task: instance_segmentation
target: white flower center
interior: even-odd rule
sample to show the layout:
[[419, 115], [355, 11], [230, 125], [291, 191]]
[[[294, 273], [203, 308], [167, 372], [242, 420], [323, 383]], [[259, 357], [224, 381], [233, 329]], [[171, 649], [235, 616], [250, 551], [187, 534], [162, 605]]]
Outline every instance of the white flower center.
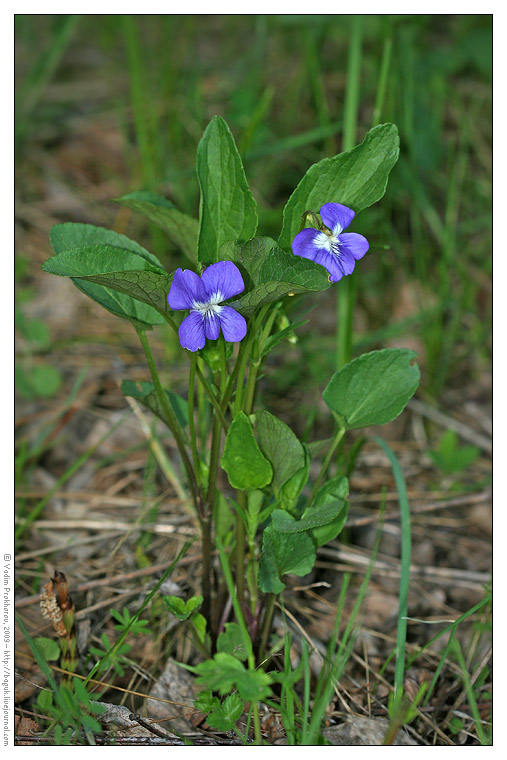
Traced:
[[324, 232], [320, 232], [316, 237], [313, 244], [319, 249], [323, 249], [334, 255], [339, 256], [340, 242], [338, 237], [341, 231], [341, 228], [338, 224], [333, 230], [333, 234], [329, 235]]
[[224, 298], [220, 291], [218, 291], [210, 297], [209, 301], [205, 302], [200, 302], [194, 301], [193, 303], [192, 310], [200, 313], [203, 318], [213, 318], [214, 316], [218, 317], [223, 310], [223, 306], [218, 305]]

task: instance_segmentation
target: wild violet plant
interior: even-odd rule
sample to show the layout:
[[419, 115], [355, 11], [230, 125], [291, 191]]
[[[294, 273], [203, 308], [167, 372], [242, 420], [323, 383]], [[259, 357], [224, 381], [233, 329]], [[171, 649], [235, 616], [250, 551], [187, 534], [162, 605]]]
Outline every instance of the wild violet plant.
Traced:
[[[287, 202], [279, 240], [257, 235], [257, 211], [232, 134], [223, 118], [214, 116], [207, 127], [197, 149], [197, 173], [201, 194], [199, 221], [183, 213], [163, 197], [150, 192], [134, 192], [116, 200], [120, 204], [141, 213], [164, 230], [188, 260], [188, 267], [168, 273], [156, 257], [136, 242], [116, 232], [86, 224], [66, 223], [52, 227], [51, 242], [55, 255], [44, 263], [43, 271], [70, 278], [80, 290], [112, 313], [130, 321], [139, 334], [152, 382], [123, 381], [122, 392], [150, 409], [170, 430], [179, 451], [183, 476], [202, 541], [201, 593], [188, 606], [176, 598], [166, 597], [167, 607], [183, 621], [188, 618], [208, 659], [195, 669], [207, 690], [200, 699], [200, 708], [212, 715], [217, 725], [231, 727], [244, 702], [254, 703], [254, 723], [258, 732], [257, 701], [267, 697], [274, 677], [259, 668], [268, 649], [274, 605], [285, 586], [284, 575], [306, 576], [315, 565], [317, 548], [338, 537], [347, 521], [348, 478], [328, 475], [328, 468], [346, 431], [386, 423], [398, 417], [420, 383], [414, 352], [406, 349], [376, 350], [356, 358], [333, 375], [322, 394], [336, 425], [332, 442], [303, 444], [285, 422], [255, 404], [257, 383], [269, 351], [291, 336], [300, 323], [290, 322], [285, 312], [288, 302], [312, 290], [315, 299], [344, 276], [352, 276], [356, 263], [368, 252], [369, 242], [358, 232], [345, 232], [356, 214], [381, 198], [399, 153], [397, 128], [391, 124], [378, 125], [355, 148], [311, 166]], [[176, 334], [189, 364], [187, 399], [162, 386], [146, 333], [165, 321]], [[327, 452], [316, 480], [310, 482], [310, 457], [327, 446]], [[211, 692], [230, 695], [223, 704]], [[221, 567], [212, 561], [217, 549]], [[201, 422], [212, 419], [210, 430]]]

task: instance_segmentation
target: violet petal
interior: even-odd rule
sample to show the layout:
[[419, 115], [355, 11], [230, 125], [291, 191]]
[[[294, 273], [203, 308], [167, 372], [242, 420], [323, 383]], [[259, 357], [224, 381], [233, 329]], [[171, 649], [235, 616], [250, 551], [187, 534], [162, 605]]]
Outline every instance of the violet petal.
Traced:
[[247, 330], [247, 323], [243, 316], [234, 309], [224, 305], [219, 317], [224, 339], [229, 342], [239, 342], [245, 337]]
[[332, 231], [334, 235], [340, 234], [340, 232], [348, 227], [352, 221], [355, 215], [354, 211], [346, 206], [338, 203], [330, 202], [322, 206], [320, 210], [320, 214], [323, 224]]
[[206, 291], [199, 276], [191, 270], [183, 270], [179, 267], [174, 274], [169, 293], [168, 298], [169, 307], [174, 310], [192, 309], [194, 302], [207, 302]]
[[181, 346], [193, 352], [204, 347], [205, 341], [204, 318], [199, 312], [192, 311], [182, 322], [178, 332]]
[[311, 260], [316, 260], [315, 257], [319, 251], [321, 249], [315, 245], [316, 238], [322, 234], [320, 231], [312, 228], [306, 228], [296, 235], [292, 243], [292, 249], [294, 254]]
[[226, 300], [244, 291], [244, 282], [239, 269], [232, 261], [220, 261], [207, 267], [203, 273], [201, 279], [209, 298], [214, 296], [219, 292], [221, 296], [220, 301]]
[[355, 260], [359, 260], [365, 255], [369, 248], [369, 242], [365, 237], [357, 233], [346, 233], [339, 236], [339, 241], [342, 245], [342, 249], [345, 249], [351, 253]]

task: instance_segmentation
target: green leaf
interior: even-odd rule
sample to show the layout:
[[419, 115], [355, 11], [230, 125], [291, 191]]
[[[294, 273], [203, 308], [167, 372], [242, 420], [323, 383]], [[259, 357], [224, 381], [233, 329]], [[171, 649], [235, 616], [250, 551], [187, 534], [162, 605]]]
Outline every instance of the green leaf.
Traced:
[[419, 385], [420, 373], [417, 364], [411, 364], [417, 353], [408, 349], [384, 349], [365, 354], [355, 359], [334, 374], [323, 393], [323, 399], [347, 429], [353, 429], [376, 425], [382, 425], [393, 420], [401, 413]]
[[324, 545], [338, 536], [345, 525], [348, 515], [348, 504], [347, 500], [349, 488], [347, 477], [337, 476], [326, 482], [317, 492], [314, 503], [302, 513], [302, 521], [314, 519], [314, 515], [335, 513], [334, 517], [328, 522], [316, 526], [309, 532], [316, 546]]
[[101, 724], [91, 716], [83, 712], [81, 712], [79, 717], [80, 721], [84, 728], [96, 733], [102, 730]]
[[260, 410], [256, 413], [255, 421], [256, 436], [260, 447], [264, 455], [271, 463], [273, 470], [273, 485], [276, 492], [299, 470], [305, 466], [305, 451], [299, 440], [290, 427], [273, 415], [264, 410]]
[[316, 556], [313, 541], [306, 533], [281, 533], [270, 524], [263, 532], [263, 545], [259, 568], [259, 588], [266, 593], [280, 593], [285, 588], [285, 584], [279, 579], [288, 572], [302, 577], [311, 571], [315, 563]]
[[291, 512], [296, 505], [299, 497], [308, 480], [310, 468], [310, 458], [306, 455], [305, 465], [292, 476], [281, 488], [278, 496], [279, 498], [280, 504], [284, 510]]
[[[166, 424], [169, 424], [162, 407], [159, 403], [154, 384], [150, 382], [132, 381], [127, 379], [122, 381], [121, 388], [123, 395], [131, 397], [137, 400], [150, 410]], [[188, 411], [188, 402], [183, 398], [177, 394], [166, 390], [165, 392], [174, 413], [180, 425], [184, 428], [188, 425], [189, 420]]]
[[58, 368], [50, 365], [38, 365], [29, 369], [20, 366], [15, 368], [15, 384], [17, 389], [24, 397], [29, 399], [41, 397], [46, 398], [53, 396], [58, 392], [62, 384], [62, 374]]
[[257, 224], [256, 203], [248, 186], [240, 156], [229, 128], [225, 121], [219, 116], [214, 116], [209, 123], [197, 147], [197, 174], [201, 192], [199, 236], [198, 241], [198, 257], [200, 262], [210, 264], [219, 260], [218, 254], [221, 244], [228, 240], [244, 242], [255, 235]]
[[222, 712], [227, 719], [233, 723], [240, 718], [244, 707], [243, 701], [237, 693], [233, 693], [225, 698], [221, 706]]
[[254, 288], [230, 304], [245, 316], [249, 316], [258, 306], [278, 300], [286, 296], [311, 291], [323, 291], [330, 287], [329, 274], [324, 267], [314, 262], [284, 251], [277, 246], [271, 250], [269, 256], [264, 260], [256, 274], [257, 283]]
[[21, 309], [16, 306], [14, 311], [15, 319], [15, 324], [26, 340], [34, 344], [41, 349], [47, 348], [51, 341], [51, 336], [49, 327], [43, 322], [38, 319], [31, 319], [26, 316]]
[[89, 708], [90, 702], [90, 696], [83, 682], [77, 676], [72, 678], [74, 691], [79, 702]]
[[40, 712], [47, 714], [51, 708], [53, 704], [53, 696], [51, 690], [44, 689], [38, 693], [36, 701], [37, 706]]
[[153, 307], [141, 302], [122, 292], [79, 278], [72, 278], [73, 283], [82, 292], [114, 315], [123, 318], [128, 319], [137, 329], [151, 330], [153, 325], [163, 323], [164, 319]]
[[111, 246], [138, 254], [155, 267], [163, 270], [162, 265], [157, 257], [135, 241], [122, 234], [117, 233], [109, 229], [88, 224], [76, 223], [65, 223], [54, 225], [50, 230], [50, 240], [55, 254], [90, 246], [103, 245]]
[[225, 731], [233, 729], [235, 721], [240, 718], [244, 707], [244, 702], [237, 693], [233, 693], [224, 699], [223, 703], [206, 717], [206, 722], [209, 726], [218, 730]]
[[46, 661], [54, 661], [59, 659], [60, 655], [60, 648], [57, 642], [52, 639], [44, 637], [38, 637], [32, 640]]
[[318, 213], [322, 205], [329, 202], [338, 202], [351, 208], [357, 213], [379, 200], [385, 193], [389, 174], [398, 159], [399, 151], [399, 140], [397, 127], [392, 124], [381, 124], [369, 131], [362, 143], [346, 153], [342, 153], [331, 158], [326, 158], [311, 166], [290, 197], [284, 209], [282, 231], [278, 242], [282, 248], [291, 250], [292, 241], [300, 229], [302, 215], [307, 209]]
[[269, 685], [271, 681], [270, 676], [262, 670], [248, 671], [236, 657], [220, 651], [213, 658], [197, 665], [194, 671], [199, 675], [196, 679], [196, 684], [201, 684], [213, 691], [218, 691], [222, 696], [236, 689], [244, 701], [257, 701], [265, 699], [270, 695]]
[[348, 482], [346, 477], [336, 477], [327, 482], [317, 493], [314, 503], [304, 511], [300, 519], [296, 519], [285, 510], [275, 509], [271, 516], [272, 520], [271, 527], [280, 534], [293, 534], [307, 532], [313, 539], [315, 546], [320, 546], [335, 538], [342, 530], [346, 522], [348, 511], [348, 505], [346, 500], [348, 493]]
[[325, 503], [319, 505], [315, 505], [298, 521], [286, 511], [275, 509], [272, 514], [272, 524], [275, 529], [282, 533], [298, 533], [307, 531], [320, 526], [325, 525], [336, 519], [343, 510], [346, 505], [345, 501], [337, 502]]
[[116, 203], [141, 213], [166, 232], [176, 247], [182, 250], [192, 263], [197, 263], [197, 244], [199, 225], [198, 220], [178, 210], [176, 206], [159, 194], [147, 191], [137, 191], [125, 195], [119, 198], [113, 199]]
[[[167, 298], [173, 275], [169, 275], [139, 254], [109, 245], [94, 245], [61, 252], [48, 260], [41, 266], [44, 271], [61, 276], [66, 276], [98, 284], [127, 295], [151, 306], [163, 314], [168, 311]], [[161, 320], [155, 314], [156, 323]], [[83, 283], [76, 283], [83, 288]]]
[[471, 465], [478, 457], [480, 453], [479, 447], [471, 446], [459, 446], [457, 434], [451, 430], [446, 430], [440, 439], [437, 449], [426, 451], [429, 456], [444, 474], [451, 474], [461, 472]]
[[249, 646], [242, 628], [236, 623], [225, 623], [225, 631], [218, 636], [217, 645], [217, 651], [227, 653], [232, 655], [240, 660], [244, 661], [248, 659]]
[[227, 472], [230, 484], [233, 488], [244, 490], [259, 489], [264, 487], [270, 483], [273, 476], [272, 466], [262, 453], [255, 439], [251, 423], [244, 412], [239, 412], [232, 422], [227, 433], [224, 450], [221, 461], [222, 468]]
[[192, 619], [192, 623], [193, 625], [199, 640], [204, 643], [206, 639], [206, 619], [201, 613], [197, 613]]
[[220, 701], [217, 697], [212, 695], [211, 690], [204, 690], [199, 693], [197, 697], [194, 701], [194, 706], [202, 712], [207, 713], [214, 709], [220, 706]]
[[[129, 251], [139, 255], [158, 270], [164, 271], [157, 257], [146, 250], [136, 242], [123, 235], [107, 229], [87, 224], [66, 223], [57, 225], [51, 229], [50, 236], [52, 246], [56, 254], [89, 246], [104, 245], [115, 247], [120, 251]], [[160, 324], [164, 321], [162, 316], [149, 305], [133, 298], [127, 294], [84, 279], [72, 278], [75, 285], [84, 293], [116, 316], [130, 320], [134, 326], [143, 329], [151, 329], [152, 324]]]
[[163, 599], [165, 605], [181, 622], [187, 619], [202, 605], [203, 597], [201, 596], [196, 596], [191, 598], [186, 602], [179, 597], [170, 595], [168, 596], [164, 596]]
[[243, 244], [233, 241], [227, 241], [221, 245], [219, 252], [219, 260], [229, 260], [234, 262], [241, 271], [247, 291], [259, 282], [259, 271], [261, 266], [265, 259], [271, 255], [272, 251], [278, 249], [278, 245], [275, 240], [269, 237], [254, 237]]

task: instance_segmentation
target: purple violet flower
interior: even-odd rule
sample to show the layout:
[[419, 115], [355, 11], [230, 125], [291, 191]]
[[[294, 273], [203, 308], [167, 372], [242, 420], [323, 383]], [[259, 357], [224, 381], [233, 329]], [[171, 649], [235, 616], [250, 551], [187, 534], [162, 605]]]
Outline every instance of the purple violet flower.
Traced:
[[246, 334], [247, 328], [245, 318], [234, 309], [220, 303], [244, 291], [245, 286], [240, 272], [236, 265], [228, 260], [209, 265], [200, 277], [191, 270], [176, 269], [168, 296], [168, 303], [172, 310], [190, 310], [190, 314], [183, 320], [179, 328], [179, 337], [181, 346], [193, 352], [204, 347], [206, 339], [215, 340], [219, 337], [221, 329], [226, 342], [240, 342]]
[[356, 260], [361, 259], [369, 249], [369, 243], [365, 237], [356, 233], [342, 233], [348, 227], [356, 214], [353, 210], [339, 203], [330, 202], [321, 206], [320, 215], [322, 222], [325, 227], [320, 229], [306, 228], [296, 235], [292, 244], [292, 249], [294, 254], [311, 260], [325, 267], [329, 273], [331, 282], [338, 282], [344, 275], [348, 275], [353, 272]]

